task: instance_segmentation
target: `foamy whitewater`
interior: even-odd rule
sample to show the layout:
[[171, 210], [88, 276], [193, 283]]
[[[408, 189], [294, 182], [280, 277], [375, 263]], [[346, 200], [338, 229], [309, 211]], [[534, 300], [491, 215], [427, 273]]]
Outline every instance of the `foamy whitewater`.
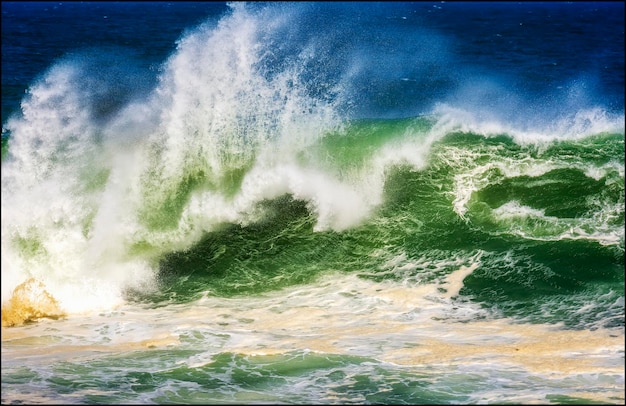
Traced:
[[[265, 3], [3, 4], [3, 45], [16, 56], [3, 61], [2, 186], [2, 403], [197, 404], [558, 404], [624, 404], [624, 3]], [[84, 22], [87, 35], [106, 34], [107, 42], [74, 47], [59, 36], [61, 53], [19, 87], [25, 73], [19, 64], [38, 34], [28, 34], [28, 22], [55, 26], [54, 16]], [[156, 21], [181, 24], [206, 14], [200, 23], [182, 27], [175, 42], [167, 42]]]

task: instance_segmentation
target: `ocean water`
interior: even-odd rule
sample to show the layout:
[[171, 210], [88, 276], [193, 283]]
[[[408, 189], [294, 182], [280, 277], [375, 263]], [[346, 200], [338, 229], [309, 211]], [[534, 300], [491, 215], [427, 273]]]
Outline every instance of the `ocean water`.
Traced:
[[624, 404], [624, 3], [322, 2], [216, 3], [190, 2], [2, 2], [2, 404]]

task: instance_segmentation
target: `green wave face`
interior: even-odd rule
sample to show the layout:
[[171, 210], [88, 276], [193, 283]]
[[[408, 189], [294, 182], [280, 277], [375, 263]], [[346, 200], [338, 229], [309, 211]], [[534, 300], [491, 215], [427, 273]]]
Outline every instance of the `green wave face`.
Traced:
[[[207, 294], [229, 297], [267, 292], [298, 284], [306, 284], [329, 272], [348, 272], [378, 281], [391, 280], [406, 283], [437, 283], [458, 268], [459, 262], [449, 262], [452, 257], [467, 265], [480, 253], [480, 265], [464, 282], [461, 295], [503, 315], [523, 318], [538, 322], [564, 322], [572, 327], [597, 323], [613, 326], [621, 324], [619, 299], [624, 283], [624, 231], [623, 135], [617, 134], [598, 134], [580, 139], [528, 144], [520, 143], [507, 134], [488, 136], [478, 133], [453, 131], [434, 138], [433, 120], [421, 118], [397, 120], [372, 120], [353, 123], [320, 139], [314, 146], [296, 154], [300, 167], [312, 167], [359, 190], [363, 196], [381, 194], [380, 202], [356, 225], [344, 230], [316, 229], [320, 209], [313, 200], [300, 199], [289, 192], [254, 204], [255, 221], [225, 222], [189, 247], [164, 254], [158, 260], [161, 289], [148, 295], [135, 292], [135, 299], [155, 303], [186, 302]], [[364, 179], [382, 177], [381, 190], [365, 189]], [[396, 157], [423, 155], [421, 163]], [[595, 304], [583, 312], [573, 311], [592, 300]], [[251, 173], [244, 170], [242, 180]]]

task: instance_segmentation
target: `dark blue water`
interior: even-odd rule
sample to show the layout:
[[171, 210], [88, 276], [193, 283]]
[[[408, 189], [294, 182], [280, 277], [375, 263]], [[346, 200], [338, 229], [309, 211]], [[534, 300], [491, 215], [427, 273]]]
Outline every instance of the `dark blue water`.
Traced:
[[[371, 2], [360, 4], [322, 2], [299, 6], [312, 9], [297, 18], [299, 26], [279, 48], [300, 47], [312, 38], [323, 38], [327, 44], [325, 65], [316, 67], [332, 77], [358, 55], [366, 65], [354, 80], [353, 104], [359, 104], [358, 114], [368, 116], [413, 115], [441, 100], [462, 100], [494, 107], [503, 103], [532, 110], [557, 109], [564, 100], [579, 106], [599, 104], [614, 112], [624, 111], [624, 2], [427, 2], [386, 4]], [[27, 87], [54, 62], [70, 53], [107, 48], [111, 59], [129, 60], [147, 76], [154, 76], [165, 59], [175, 49], [177, 40], [188, 30], [205, 21], [214, 21], [228, 10], [223, 2], [2, 2], [2, 123], [9, 115], [19, 111], [19, 103]], [[278, 4], [273, 7], [295, 8], [292, 4]], [[513, 94], [523, 100], [511, 100]]]
[[156, 74], [159, 66], [176, 47], [176, 42], [185, 31], [203, 22], [211, 16], [218, 16], [227, 10], [225, 2], [124, 2], [2, 2], [2, 115], [4, 123], [8, 115], [19, 110], [19, 103], [29, 85], [55, 61], [69, 54], [91, 50], [97, 54], [99, 48], [117, 47], [118, 58], [131, 58], [138, 68]]

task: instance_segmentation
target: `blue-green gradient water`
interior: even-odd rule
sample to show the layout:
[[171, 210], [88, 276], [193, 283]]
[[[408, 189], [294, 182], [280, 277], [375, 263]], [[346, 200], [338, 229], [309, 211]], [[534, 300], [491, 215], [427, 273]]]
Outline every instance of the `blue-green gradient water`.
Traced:
[[157, 2], [2, 2], [2, 404], [624, 404], [624, 3], [290, 2], [249, 3]]

